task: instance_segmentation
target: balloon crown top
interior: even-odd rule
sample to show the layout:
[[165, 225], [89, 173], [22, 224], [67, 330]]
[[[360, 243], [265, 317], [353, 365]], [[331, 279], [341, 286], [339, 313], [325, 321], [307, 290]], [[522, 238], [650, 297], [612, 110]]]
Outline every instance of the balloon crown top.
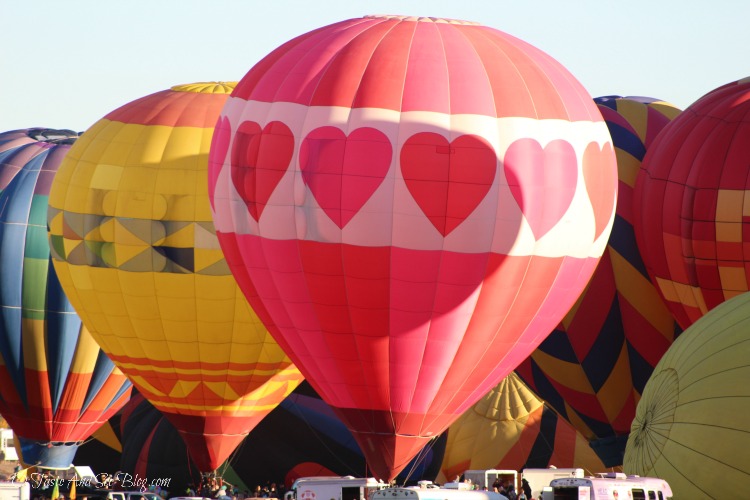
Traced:
[[363, 17], [366, 19], [394, 19], [403, 21], [418, 22], [427, 22], [451, 24], [470, 25], [480, 25], [480, 23], [471, 21], [443, 18], [416, 16], [394, 15], [368, 15]]
[[67, 129], [37, 128], [32, 128], [27, 131], [28, 136], [40, 142], [44, 142], [58, 145], [73, 144], [80, 135], [80, 133]]
[[238, 82], [200, 82], [188, 84], [174, 85], [171, 90], [179, 92], [186, 92], [210, 94], [231, 94]]

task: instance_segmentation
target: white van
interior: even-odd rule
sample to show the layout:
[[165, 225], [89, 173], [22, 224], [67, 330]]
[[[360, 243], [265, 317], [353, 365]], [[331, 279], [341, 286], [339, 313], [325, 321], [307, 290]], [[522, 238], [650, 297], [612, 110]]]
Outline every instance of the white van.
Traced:
[[596, 477], [578, 478], [563, 478], [551, 480], [550, 487], [543, 492], [543, 500], [667, 500], [672, 498], [672, 492], [668, 483], [664, 479], [626, 475], [621, 473], [600, 474]]
[[320, 477], [303, 477], [295, 480], [290, 490], [284, 495], [284, 500], [367, 500], [372, 493], [388, 486], [383, 481], [372, 478], [356, 478], [352, 476], [322, 476]]
[[30, 486], [28, 482], [0, 482], [0, 500], [30, 500]]
[[584, 478], [584, 470], [580, 468], [559, 468], [552, 467], [548, 468], [527, 468], [522, 470], [521, 474], [521, 478], [526, 480], [531, 489], [531, 497], [535, 499], [540, 498], [545, 487], [549, 486], [552, 480], [560, 478]]

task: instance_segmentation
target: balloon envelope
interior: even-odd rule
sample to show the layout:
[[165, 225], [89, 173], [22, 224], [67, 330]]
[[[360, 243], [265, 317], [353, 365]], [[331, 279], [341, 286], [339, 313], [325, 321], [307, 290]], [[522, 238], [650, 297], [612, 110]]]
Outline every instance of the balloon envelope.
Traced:
[[678, 338], [659, 362], [645, 388], [637, 409], [625, 452], [623, 468], [625, 473], [659, 477], [668, 481], [676, 498], [719, 497], [735, 496], [744, 489], [750, 469], [750, 421], [746, 418], [750, 408], [750, 388], [747, 381], [750, 376], [750, 363], [747, 354], [750, 347], [750, 293], [745, 293], [721, 304], [699, 319]]
[[645, 156], [634, 191], [634, 226], [638, 245], [648, 272], [678, 323], [685, 328], [711, 309], [727, 299], [747, 291], [750, 274], [750, 237], [745, 229], [750, 202], [747, 192], [750, 187], [750, 88], [750, 77], [716, 88], [691, 105], [663, 130]]
[[68, 154], [57, 175], [50, 196], [49, 224], [54, 263], [64, 289], [96, 340], [144, 396], [173, 422], [182, 434], [198, 467], [205, 472], [217, 468], [254, 426], [302, 381], [302, 377], [246, 302], [228, 268], [215, 235], [208, 200], [206, 171], [208, 151], [217, 117], [234, 84], [200, 83], [177, 86], [133, 101], [108, 114], [89, 128]]
[[50, 186], [61, 161], [78, 137], [74, 131], [35, 128], [0, 133], [0, 411], [19, 438], [23, 463], [47, 468], [68, 469], [78, 446], [122, 407], [130, 396], [130, 383], [99, 348], [65, 296], [51, 263], [46, 224], [46, 214]]
[[681, 111], [670, 104], [654, 98], [607, 96], [594, 99], [605, 120], [613, 140], [618, 166], [618, 196], [615, 219], [605, 252], [584, 292], [562, 321], [529, 357], [516, 368], [516, 372], [536, 393], [585, 436], [607, 467], [620, 466], [638, 399], [655, 365], [681, 330], [651, 282], [638, 250], [632, 223], [633, 205], [633, 187], [644, 156], [658, 134]]
[[449, 427], [445, 454], [441, 469], [444, 478], [452, 479], [468, 470], [496, 469], [521, 471], [525, 468], [546, 468], [550, 466], [561, 468], [581, 467], [591, 474], [605, 470], [605, 466], [589, 446], [587, 440], [530, 390], [515, 373], [511, 373]]
[[616, 173], [610, 138], [600, 114], [582, 86], [556, 60], [514, 37], [476, 23], [430, 18], [370, 16], [324, 27], [288, 41], [253, 67], [238, 85], [222, 112], [211, 148], [209, 184], [217, 233], [233, 272], [252, 305], [313, 386], [351, 428], [376, 478], [392, 479], [415, 454], [522, 361], [565, 314], [586, 283], [603, 250], [614, 214]]

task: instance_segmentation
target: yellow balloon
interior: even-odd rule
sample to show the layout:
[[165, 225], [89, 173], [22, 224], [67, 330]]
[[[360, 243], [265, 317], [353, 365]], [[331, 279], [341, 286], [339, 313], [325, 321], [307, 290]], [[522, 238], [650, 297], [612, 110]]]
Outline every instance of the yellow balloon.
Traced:
[[515, 373], [511, 373], [449, 427], [446, 448], [440, 471], [444, 477], [450, 479], [470, 469], [510, 469], [519, 471], [526, 467], [545, 467], [549, 466], [585, 468], [589, 473], [602, 472], [606, 468], [589, 445], [587, 439], [534, 394]]
[[626, 473], [664, 478], [671, 486], [675, 499], [742, 497], [750, 470], [750, 362], [750, 293], [744, 293], [721, 304], [699, 319], [676, 340], [657, 365], [648, 382], [638, 405], [625, 452], [623, 469]]
[[195, 461], [202, 470], [212, 470], [222, 463], [251, 429], [301, 382], [302, 376], [250, 308], [230, 272], [218, 242], [212, 220], [208, 196], [208, 153], [216, 121], [235, 83], [200, 83], [179, 86], [138, 99], [113, 111], [90, 127], [70, 150], [59, 169], [51, 189], [48, 218], [53, 262], [66, 294], [97, 342], [147, 399], [170, 419], [182, 434]]

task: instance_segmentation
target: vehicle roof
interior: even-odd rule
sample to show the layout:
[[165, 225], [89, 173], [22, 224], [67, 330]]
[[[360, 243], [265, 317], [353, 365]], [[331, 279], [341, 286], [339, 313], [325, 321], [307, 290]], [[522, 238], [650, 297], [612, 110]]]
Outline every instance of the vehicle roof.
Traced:
[[671, 487], [669, 486], [668, 482], [660, 478], [635, 476], [628, 476], [624, 477], [593, 477], [577, 478], [573, 477], [559, 478], [555, 479], [550, 482], [550, 486], [566, 486], [605, 485], [631, 487], [636, 486], [650, 486], [652, 489], [657, 487], [668, 496], [672, 495]]

